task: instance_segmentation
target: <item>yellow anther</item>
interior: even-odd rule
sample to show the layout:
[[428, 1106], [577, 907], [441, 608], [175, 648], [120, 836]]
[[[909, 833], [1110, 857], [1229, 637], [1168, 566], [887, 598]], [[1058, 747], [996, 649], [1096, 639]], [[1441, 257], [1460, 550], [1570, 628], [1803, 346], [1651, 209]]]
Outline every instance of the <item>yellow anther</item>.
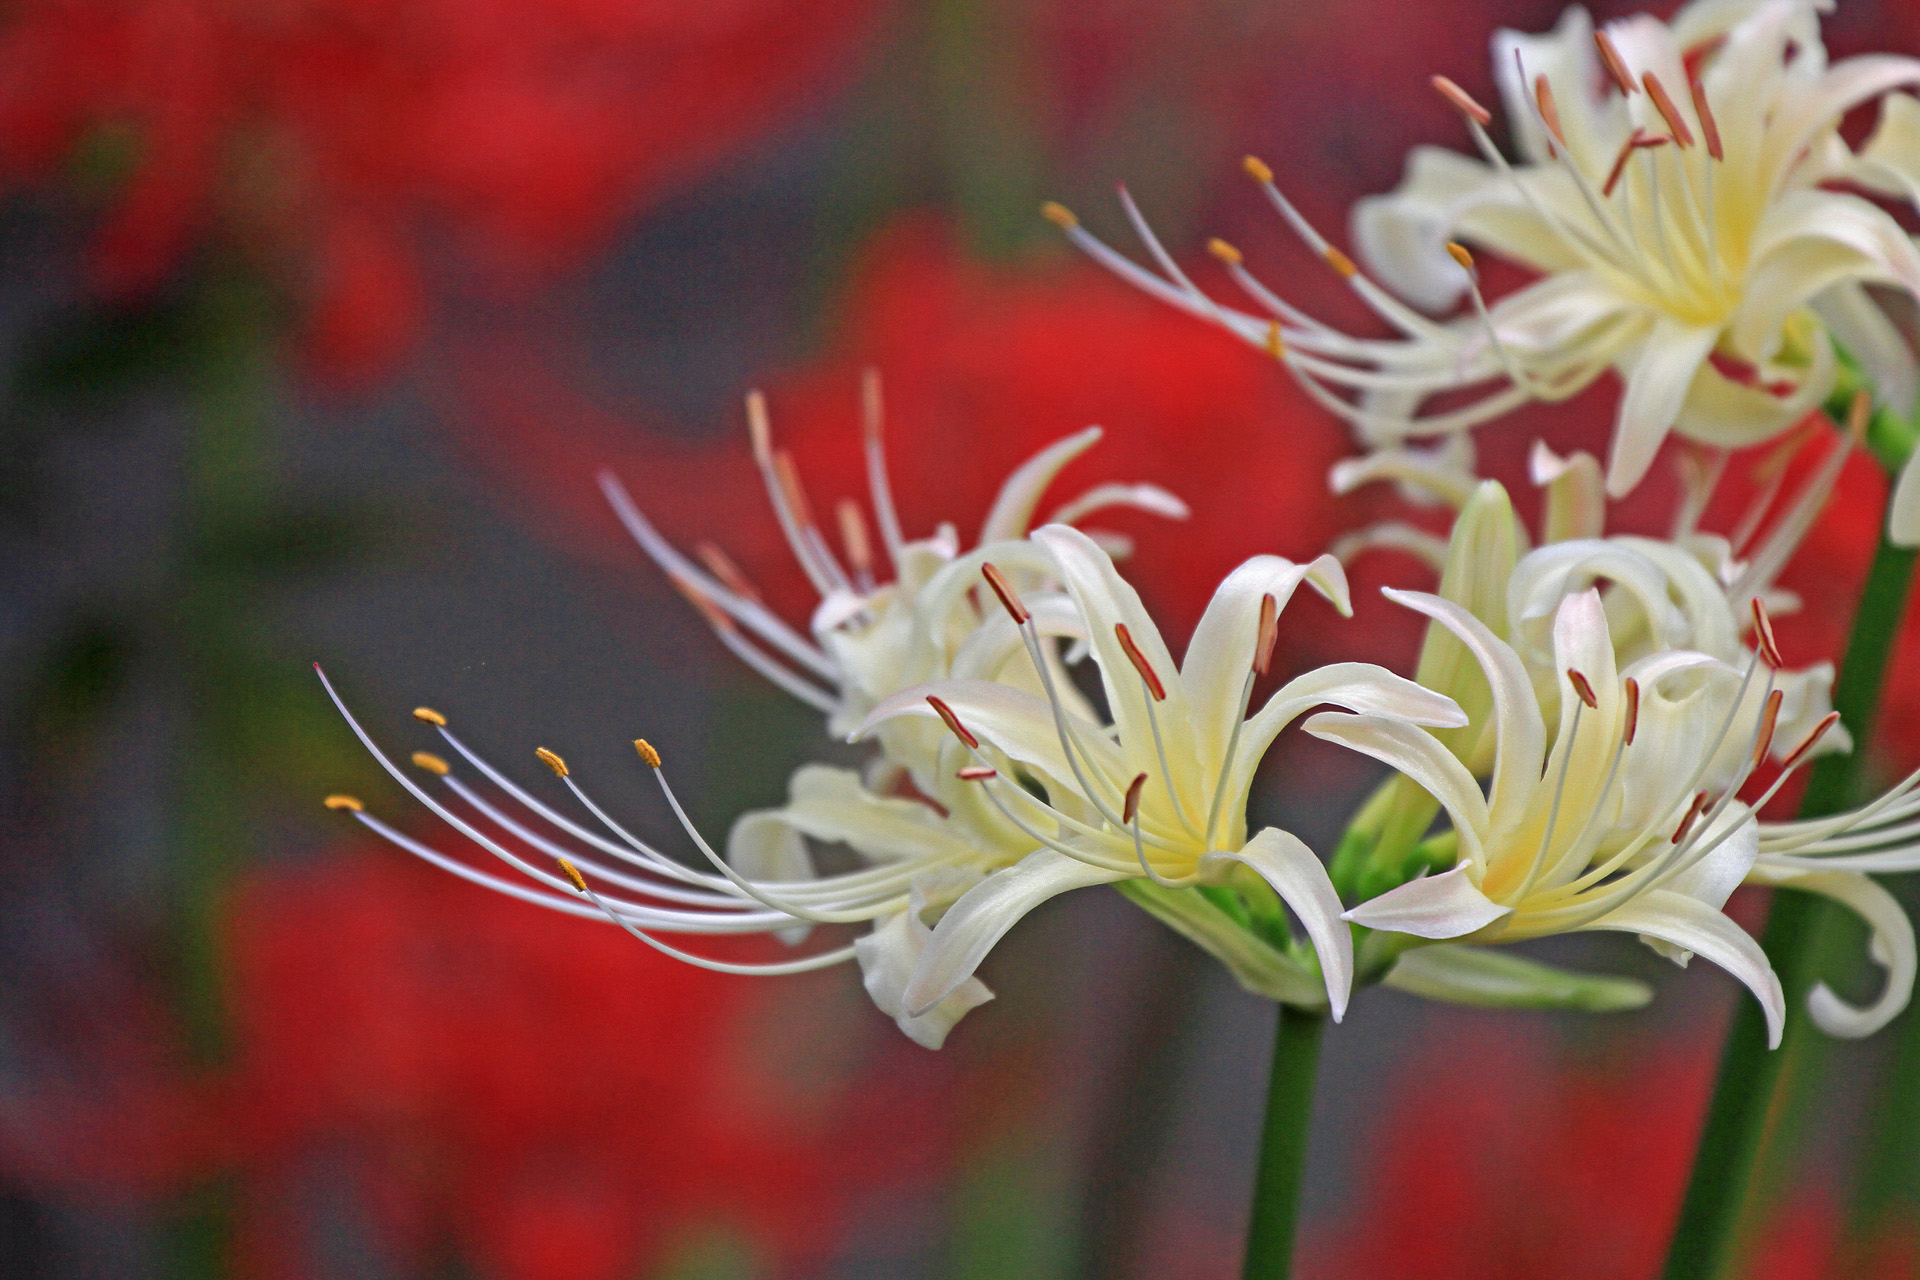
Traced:
[[1243, 260], [1243, 255], [1237, 248], [1222, 239], [1216, 238], [1210, 240], [1207, 247], [1210, 254], [1225, 263], [1232, 265], [1240, 265]]
[[1248, 155], [1243, 160], [1243, 170], [1256, 181], [1264, 184], [1272, 182], [1274, 175], [1272, 170], [1265, 162], [1254, 156]]
[[1473, 256], [1465, 247], [1457, 242], [1447, 242], [1446, 250], [1451, 258], [1466, 271], [1473, 272], [1475, 268]]
[[1269, 322], [1265, 347], [1267, 353], [1277, 360], [1284, 360], [1286, 353], [1286, 348], [1283, 337], [1281, 324], [1277, 321]]
[[450, 771], [450, 767], [445, 759], [435, 754], [423, 751], [415, 751], [411, 757], [412, 763], [417, 767], [440, 776], [446, 776]]
[[589, 891], [583, 876], [574, 864], [565, 858], [561, 858], [556, 860], [560, 869], [578, 892], [583, 895], [587, 895]]
[[356, 797], [345, 794], [330, 794], [324, 800], [325, 807], [330, 810], [346, 810], [354, 812], [361, 812], [364, 808], [362, 802]]
[[661, 757], [657, 750], [645, 739], [635, 739], [634, 745], [643, 762], [650, 768], [657, 769], [661, 767]]
[[536, 756], [552, 770], [557, 777], [565, 778], [569, 775], [569, 771], [563, 759], [556, 753], [544, 747], [538, 747], [535, 752]]
[[446, 718], [440, 713], [429, 707], [422, 706], [415, 708], [412, 714], [418, 720], [443, 728], [447, 723]]
[[1324, 251], [1325, 262], [1344, 278], [1351, 279], [1358, 273], [1358, 269], [1351, 259], [1335, 246], [1327, 245]]
[[1044, 218], [1064, 230], [1070, 230], [1078, 226], [1078, 219], [1068, 208], [1058, 202], [1048, 201], [1041, 205], [1041, 213]]

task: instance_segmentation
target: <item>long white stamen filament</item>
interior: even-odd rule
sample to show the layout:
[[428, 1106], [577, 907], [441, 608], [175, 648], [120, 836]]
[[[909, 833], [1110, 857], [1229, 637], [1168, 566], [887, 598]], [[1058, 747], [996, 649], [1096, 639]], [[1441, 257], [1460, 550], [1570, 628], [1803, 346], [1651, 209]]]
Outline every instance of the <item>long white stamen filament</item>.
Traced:
[[884, 446], [884, 410], [881, 378], [877, 369], [869, 368], [863, 372], [863, 450], [870, 496], [877, 524], [896, 574], [900, 571], [902, 549], [905, 544], [894, 501]]
[[[1080, 746], [1078, 737], [1067, 718], [1039, 642], [1037, 631], [1030, 618], [1019, 627], [1027, 650], [1041, 681], [1050, 709], [1062, 751], [1085, 799], [1109, 822], [1117, 829], [1124, 829], [1126, 825], [1100, 792], [1096, 791], [1081, 764], [1083, 754], [1088, 768], [1098, 770], [1091, 756]], [[1120, 788], [1110, 779], [1106, 779], [1118, 795]]]
[[837, 684], [841, 674], [835, 662], [758, 601], [742, 597], [679, 552], [654, 527], [611, 471], [602, 471], [598, 478], [600, 487], [622, 523], [639, 546], [664, 571], [696, 584], [704, 595], [755, 634], [825, 680]]
[[1140, 676], [1143, 694], [1142, 701], [1145, 707], [1159, 765], [1162, 782], [1172, 802], [1176, 818], [1189, 835], [1199, 838], [1200, 834], [1187, 814], [1185, 803], [1170, 767], [1157, 717], [1155, 702], [1144, 676]]
[[831, 594], [836, 583], [833, 573], [816, 560], [816, 552], [805, 536], [800, 523], [800, 513], [794, 509], [771, 444], [771, 430], [763, 396], [757, 391], [749, 393], [746, 402], [753, 457], [777, 520], [793, 554], [818, 594], [823, 597]]
[[1578, 732], [1585, 705], [1584, 700], [1576, 699], [1572, 710], [1571, 723], [1549, 809], [1549, 815], [1543, 834], [1515, 897], [1515, 901], [1524, 900], [1531, 891], [1545, 862], [1556, 827], [1572, 758], [1578, 749]]
[[[855, 923], [873, 919], [874, 911], [818, 910], [783, 898], [739, 875], [707, 841], [686, 813], [660, 767], [653, 765], [651, 771], [662, 793], [687, 836], [716, 869], [741, 892], [770, 908], [813, 923], [826, 924]], [[888, 903], [878, 914], [889, 914], [906, 906], [906, 899], [903, 895]], [[584, 792], [569, 777], [561, 780], [586, 803]]]
[[696, 967], [722, 973], [747, 976], [780, 976], [814, 971], [834, 966], [856, 958], [858, 949], [853, 944], [814, 956], [791, 961], [762, 964], [741, 964], [714, 960], [681, 950], [652, 937], [614, 910], [588, 886], [577, 890], [582, 893], [604, 912], [607, 918], [640, 941], [665, 955]]
[[1244, 682], [1239, 704], [1239, 712], [1235, 717], [1224, 756], [1221, 773], [1214, 786], [1203, 843], [1211, 847], [1227, 790], [1227, 780], [1232, 776], [1252, 691], [1258, 672], [1250, 668]]

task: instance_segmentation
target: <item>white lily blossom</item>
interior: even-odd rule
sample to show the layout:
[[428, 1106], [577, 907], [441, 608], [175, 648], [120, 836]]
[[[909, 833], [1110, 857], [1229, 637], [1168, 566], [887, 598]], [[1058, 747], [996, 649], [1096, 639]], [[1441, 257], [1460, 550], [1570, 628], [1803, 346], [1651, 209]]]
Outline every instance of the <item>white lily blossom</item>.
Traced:
[[[1216, 241], [1213, 249], [1257, 311], [1227, 307], [1201, 291], [1162, 248], [1123, 191], [1126, 212], [1160, 270], [1149, 272], [1091, 236], [1062, 208], [1048, 210], [1081, 248], [1147, 291], [1276, 355], [1319, 402], [1352, 423], [1370, 447], [1469, 429], [1533, 400], [1562, 401], [1614, 368], [1624, 383], [1606, 473], [1607, 492], [1620, 497], [1640, 482], [1669, 432], [1711, 445], [1737, 448], [1776, 436], [1820, 404], [1835, 384], [1835, 338], [1865, 365], [1880, 403], [1910, 413], [1917, 379], [1913, 354], [1866, 287], [1883, 284], [1920, 298], [1920, 252], [1889, 212], [1833, 182], [1873, 183], [1907, 200], [1920, 191], [1920, 128], [1912, 99], [1892, 91], [1920, 84], [1920, 60], [1885, 54], [1829, 63], [1820, 40], [1818, 0], [1695, 0], [1668, 24], [1640, 14], [1595, 29], [1584, 8], [1572, 7], [1549, 35], [1498, 32], [1493, 64], [1517, 155], [1503, 155], [1485, 130], [1493, 117], [1443, 76], [1434, 82], [1462, 111], [1480, 157], [1427, 146], [1413, 150], [1400, 189], [1355, 206], [1353, 242], [1384, 288], [1303, 219], [1257, 159], [1246, 165], [1285, 220], [1395, 332], [1383, 340], [1348, 336], [1308, 315], [1253, 277], [1238, 250]], [[1535, 272], [1534, 281], [1492, 302], [1484, 298], [1469, 243]], [[1883, 99], [1881, 129], [1857, 156], [1837, 131], [1850, 109]], [[1900, 540], [1920, 540], [1920, 480], [1907, 479], [1891, 527]], [[1463, 317], [1436, 321], [1415, 308], [1445, 311], [1467, 300]]]
[[[857, 960], [876, 1005], [918, 1043], [937, 1049], [960, 1016], [992, 996], [978, 980], [959, 984], [931, 1006], [908, 1011], [901, 999], [905, 979], [927, 947], [928, 923], [989, 871], [1018, 861], [1032, 845], [976, 787], [937, 767], [944, 738], [939, 730], [904, 722], [879, 734], [881, 751], [863, 772], [812, 764], [794, 773], [785, 806], [740, 815], [721, 855], [691, 823], [667, 782], [657, 750], [643, 741], [635, 744], [692, 844], [710, 865], [692, 868], [635, 836], [588, 796], [560, 756], [543, 748], [538, 754], [585, 812], [579, 821], [542, 801], [471, 749], [431, 708], [414, 713], [439, 733], [447, 754], [413, 753], [435, 795], [380, 750], [328, 684], [328, 692], [378, 762], [430, 810], [517, 875], [486, 872], [393, 828], [348, 797], [332, 798], [377, 835], [468, 880], [562, 912], [609, 919], [651, 946], [689, 962], [726, 972], [781, 974]], [[748, 400], [756, 459], [795, 558], [821, 595], [806, 635], [772, 612], [737, 568], [715, 547], [687, 557], [661, 536], [615, 479], [603, 474], [602, 487], [634, 538], [705, 615], [727, 648], [782, 689], [827, 714], [829, 730], [841, 736], [885, 696], [917, 682], [951, 675], [1036, 688], [1030, 669], [1005, 671], [1011, 623], [977, 603], [981, 566], [991, 554], [1029, 594], [1039, 634], [1084, 643], [1081, 616], [1053, 580], [1053, 561], [1023, 539], [1038, 503], [1061, 469], [1100, 439], [1099, 428], [1081, 431], [1039, 452], [1008, 477], [983, 523], [978, 550], [964, 554], [950, 525], [917, 542], [904, 538], [889, 485], [879, 424], [877, 383], [869, 382], [866, 442], [871, 503], [893, 580], [883, 582], [858, 508], [841, 507], [843, 563], [815, 524], [791, 457], [774, 448], [759, 397]], [[846, 945], [783, 962], [740, 964], [712, 960], [668, 944], [655, 935], [771, 933], [797, 945], [813, 924], [870, 924], [873, 931]], [[1063, 504], [1053, 518], [1071, 520], [1117, 505], [1183, 518], [1185, 505], [1156, 486], [1105, 484]], [[819, 875], [808, 842], [845, 846], [860, 860], [859, 869]]]
[[[1531, 476], [1546, 492], [1539, 545], [1533, 545], [1501, 485], [1474, 477], [1470, 460], [1403, 445], [1336, 465], [1331, 481], [1338, 493], [1380, 479], [1420, 489], [1457, 508], [1450, 539], [1434, 541], [1424, 557], [1444, 576], [1441, 594], [1467, 606], [1520, 654], [1548, 715], [1557, 709], [1559, 671], [1553, 657], [1552, 621], [1564, 597], [1600, 584], [1618, 667], [1654, 652], [1681, 648], [1703, 652], [1732, 667], [1743, 667], [1760, 648], [1754, 633], [1763, 618], [1793, 612], [1800, 602], [1775, 582], [1830, 497], [1852, 445], [1851, 435], [1834, 442], [1795, 493], [1781, 503], [1788, 462], [1803, 442], [1793, 441], [1762, 465], [1770, 475], [1750, 509], [1727, 535], [1701, 530], [1698, 520], [1726, 458], [1685, 469], [1688, 482], [1668, 538], [1608, 533], [1599, 464], [1584, 452], [1562, 458], [1537, 441], [1530, 460]], [[1832, 663], [1822, 661], [1797, 670], [1776, 669], [1772, 686], [1783, 695], [1774, 750], [1781, 757], [1831, 711]], [[1384, 544], [1405, 549], [1408, 544], [1374, 533], [1350, 538], [1341, 550], [1349, 555]], [[1821, 740], [1819, 752], [1848, 751], [1853, 743], [1844, 725], [1835, 725]], [[1757, 715], [1762, 694], [1754, 688], [1746, 712]], [[1454, 697], [1470, 702], [1467, 692], [1446, 687]], [[1463, 674], [1476, 683], [1479, 676], [1468, 663]]]
[[[1917, 964], [1912, 926], [1892, 898], [1860, 872], [1920, 866], [1913, 816], [1920, 811], [1916, 774], [1863, 809], [1817, 821], [1769, 822], [1755, 816], [1833, 725], [1831, 715], [1788, 752], [1777, 777], [1762, 794], [1744, 803], [1737, 794], [1774, 744], [1780, 700], [1757, 658], [1739, 669], [1697, 650], [1657, 650], [1620, 666], [1601, 594], [1589, 588], [1565, 596], [1555, 611], [1551, 633], [1560, 713], [1552, 739], [1523, 656], [1466, 608], [1436, 595], [1388, 590], [1389, 596], [1445, 628], [1477, 662], [1491, 692], [1487, 720], [1494, 746], [1487, 792], [1453, 749], [1427, 730], [1366, 715], [1323, 711], [1306, 721], [1305, 731], [1381, 759], [1429, 793], [1447, 815], [1459, 860], [1450, 870], [1410, 881], [1355, 906], [1346, 918], [1363, 926], [1426, 941], [1498, 944], [1587, 929], [1634, 933], [1680, 963], [1702, 954], [1746, 984], [1765, 1009], [1771, 1042], [1778, 1044], [1785, 1011], [1781, 987], [1760, 948], [1721, 911], [1733, 889], [1748, 879], [1829, 895], [1863, 915], [1874, 934], [1873, 956], [1888, 970], [1882, 994], [1866, 1009], [1851, 1007], [1822, 985], [1810, 997], [1810, 1015], [1832, 1035], [1863, 1035], [1883, 1025], [1908, 1003]], [[1758, 683], [1763, 693], [1757, 715], [1747, 694]], [[1739, 763], [1725, 768], [1731, 743]]]
[[[1278, 614], [1303, 581], [1347, 611], [1345, 575], [1330, 556], [1304, 566], [1268, 555], [1245, 562], [1223, 582], [1207, 608], [1179, 668], [1136, 595], [1097, 544], [1076, 530], [1055, 524], [1036, 531], [1031, 543], [1049, 556], [1087, 626], [1087, 644], [1098, 666], [1112, 725], [1096, 722], [1053, 674], [1046, 640], [1018, 595], [1001, 591], [1014, 631], [1003, 636], [1009, 654], [1024, 650], [1041, 693], [987, 680], [951, 679], [917, 686], [880, 703], [861, 727], [863, 734], [905, 717], [946, 726], [952, 735], [945, 758], [1028, 836], [1030, 851], [1019, 863], [988, 875], [943, 915], [904, 990], [910, 1012], [929, 1009], [964, 987], [985, 955], [1019, 919], [1052, 896], [1083, 886], [1139, 881], [1171, 893], [1154, 913], [1219, 955], [1242, 982], [1274, 998], [1344, 1011], [1353, 974], [1351, 941], [1326, 869], [1302, 840], [1276, 827], [1248, 835], [1245, 809], [1256, 765], [1280, 730], [1315, 705], [1330, 703], [1387, 723], [1446, 726], [1465, 722], [1453, 701], [1370, 664], [1339, 663], [1297, 676], [1249, 717], [1250, 694], [1271, 653]], [[1244, 925], [1209, 926], [1203, 898], [1179, 892], [1203, 886], [1230, 887], [1276, 908], [1267, 914], [1286, 930], [1275, 897], [1297, 915], [1321, 970], [1317, 982], [1294, 948], [1262, 948]]]

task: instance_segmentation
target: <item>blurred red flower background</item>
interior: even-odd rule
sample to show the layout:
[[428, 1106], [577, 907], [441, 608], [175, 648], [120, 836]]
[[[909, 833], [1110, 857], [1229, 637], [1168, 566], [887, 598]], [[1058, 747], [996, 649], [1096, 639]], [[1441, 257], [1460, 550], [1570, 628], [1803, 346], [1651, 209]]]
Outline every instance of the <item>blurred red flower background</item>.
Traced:
[[203, 0], [31, 0], [9, 7], [0, 36], [0, 182], [44, 181], [74, 163], [90, 164], [107, 208], [90, 254], [97, 285], [112, 296], [148, 291], [215, 235], [261, 264], [301, 301], [307, 354], [314, 369], [335, 379], [364, 380], [391, 371], [420, 327], [428, 246], [450, 242], [462, 263], [492, 282], [519, 282], [575, 263], [649, 200], [709, 170], [731, 150], [844, 79], [873, 24], [875, 0], [738, 0], [691, 6], [666, 0], [297, 0], [254, 6]]

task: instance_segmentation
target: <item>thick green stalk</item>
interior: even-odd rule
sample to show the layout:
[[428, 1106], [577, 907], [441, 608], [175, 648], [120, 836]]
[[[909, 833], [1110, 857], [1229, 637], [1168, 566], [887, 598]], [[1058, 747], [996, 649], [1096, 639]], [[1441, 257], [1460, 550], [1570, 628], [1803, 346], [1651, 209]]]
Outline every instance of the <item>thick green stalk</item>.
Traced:
[[[1764, 1021], [1757, 1004], [1743, 999], [1727, 1042], [1681, 1215], [1670, 1249], [1663, 1280], [1715, 1280], [1736, 1261], [1742, 1211], [1784, 1080], [1807, 1066], [1809, 1036], [1816, 1035], [1804, 1014], [1828, 906], [1814, 895], [1776, 892], [1762, 944], [1782, 983], [1789, 1011], [1783, 1047], [1768, 1051]], [[1832, 701], [1857, 740], [1853, 753], [1823, 757], [1812, 769], [1802, 806], [1804, 817], [1832, 813], [1857, 801], [1885, 671], [1904, 610], [1916, 553], [1882, 541], [1868, 574]]]
[[1243, 1272], [1244, 1280], [1286, 1280], [1290, 1273], [1320, 1044], [1326, 1016], [1285, 1004], [1277, 1005], [1276, 1035]]

